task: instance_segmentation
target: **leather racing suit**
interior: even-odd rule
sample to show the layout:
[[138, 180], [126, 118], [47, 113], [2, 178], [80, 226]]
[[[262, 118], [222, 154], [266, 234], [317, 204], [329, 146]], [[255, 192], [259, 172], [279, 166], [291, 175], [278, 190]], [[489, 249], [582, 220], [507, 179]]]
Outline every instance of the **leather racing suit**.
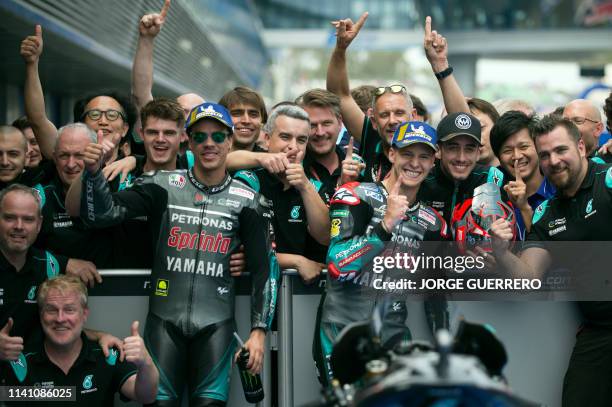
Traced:
[[269, 236], [270, 209], [263, 207], [258, 193], [227, 175], [219, 185], [205, 186], [198, 181], [191, 170], [161, 171], [144, 175], [131, 189], [112, 194], [100, 170], [94, 175], [83, 172], [83, 197], [81, 201], [81, 218], [91, 226], [103, 227], [119, 223], [126, 219], [147, 216], [155, 241], [155, 256], [151, 275], [152, 289], [149, 298], [149, 311], [145, 333], [145, 342], [160, 372], [158, 404], [177, 405], [185, 382], [189, 385], [191, 404], [206, 405], [226, 401], [229, 389], [229, 377], [235, 344], [232, 334], [234, 330], [234, 280], [229, 271], [230, 255], [243, 243], [252, 281], [251, 306], [251, 327], [268, 330], [274, 315], [279, 269]]

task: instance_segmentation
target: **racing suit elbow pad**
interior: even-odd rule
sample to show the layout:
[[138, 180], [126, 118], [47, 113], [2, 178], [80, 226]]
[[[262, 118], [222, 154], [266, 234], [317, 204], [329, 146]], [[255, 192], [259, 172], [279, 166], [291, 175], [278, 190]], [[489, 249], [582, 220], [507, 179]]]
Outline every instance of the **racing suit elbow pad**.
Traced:
[[80, 210], [80, 216], [85, 225], [97, 228], [104, 227], [117, 222], [113, 222], [114, 219], [120, 220], [125, 211], [121, 208], [114, 205], [112, 195], [108, 184], [101, 170], [95, 174], [91, 174], [87, 171], [83, 171]]

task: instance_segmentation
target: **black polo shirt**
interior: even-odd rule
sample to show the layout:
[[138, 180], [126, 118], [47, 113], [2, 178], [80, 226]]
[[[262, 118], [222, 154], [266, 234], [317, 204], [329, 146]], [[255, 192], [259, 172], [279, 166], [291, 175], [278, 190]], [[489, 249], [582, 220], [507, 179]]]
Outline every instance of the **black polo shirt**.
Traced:
[[66, 271], [67, 258], [60, 256], [55, 256], [49, 252], [32, 247], [28, 251], [25, 265], [19, 272], [8, 261], [0, 251], [0, 327], [4, 326], [10, 316], [14, 323], [10, 336], [19, 336], [25, 339], [40, 333], [40, 328], [36, 298], [39, 285], [44, 281]]
[[[286, 189], [280, 179], [269, 173], [263, 167], [250, 171], [241, 170], [234, 174], [235, 178], [248, 185], [259, 193], [266, 199], [271, 201], [274, 215], [272, 223], [274, 230], [274, 239], [277, 252], [303, 255], [307, 257], [308, 252], [312, 254], [315, 241], [309, 234], [305, 208], [299, 191], [292, 187]], [[324, 202], [324, 194], [320, 191], [322, 184], [318, 181], [310, 179]]]
[[320, 195], [321, 194], [325, 195], [325, 203], [328, 204], [336, 189], [342, 173], [342, 161], [346, 158], [346, 153], [341, 147], [336, 145], [335, 151], [339, 161], [338, 166], [331, 174], [325, 166], [319, 163], [311, 153], [307, 152], [303, 161], [303, 165], [306, 176], [321, 183]]
[[[608, 165], [599, 164], [589, 160], [587, 173], [580, 187], [574, 196], [570, 197], [563, 196], [558, 193], [552, 198], [545, 201], [535, 210], [532, 222], [531, 232], [527, 236], [523, 248], [537, 247], [548, 250], [553, 261], [553, 265], [576, 265], [577, 261], [581, 270], [593, 270], [592, 261], [601, 260], [601, 246], [590, 249], [588, 245], [581, 245], [576, 251], [568, 250], [566, 246], [556, 246], [551, 242], [570, 241], [574, 242], [587, 241], [612, 241], [612, 168]], [[578, 303], [587, 323], [612, 325], [612, 302], [592, 301]]]
[[[101, 348], [97, 343], [89, 340], [84, 333], [80, 333], [83, 345], [79, 355], [67, 375], [48, 358], [42, 342], [28, 349], [23, 352], [23, 359], [17, 362], [3, 362], [2, 371], [2, 377], [7, 385], [20, 386], [35, 386], [43, 388], [51, 388], [57, 386], [76, 386], [76, 402], [65, 402], [49, 403], [44, 405], [58, 405], [96, 407], [96, 406], [105, 407], [114, 405], [114, 394], [120, 391], [121, 387], [129, 377], [137, 373], [137, 369], [134, 364], [127, 362], [120, 362], [118, 350], [112, 349], [108, 358], [105, 357]], [[16, 401], [14, 405], [23, 405]], [[19, 381], [18, 376], [24, 377]]]
[[370, 118], [366, 115], [364, 119], [361, 142], [360, 147], [359, 154], [364, 158], [366, 165], [364, 176], [361, 182], [375, 182], [384, 180], [391, 169], [392, 165], [384, 153], [381, 137], [378, 132], [374, 129]]

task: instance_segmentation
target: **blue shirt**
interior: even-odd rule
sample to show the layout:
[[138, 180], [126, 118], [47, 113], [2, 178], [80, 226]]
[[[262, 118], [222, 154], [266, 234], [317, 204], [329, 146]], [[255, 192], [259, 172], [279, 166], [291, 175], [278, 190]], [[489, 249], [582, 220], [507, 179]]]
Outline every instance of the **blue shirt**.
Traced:
[[[536, 208], [544, 201], [554, 196], [556, 192], [556, 188], [544, 177], [543, 181], [536, 192], [532, 195], [527, 198], [528, 203], [534, 212], [535, 213]], [[514, 209], [516, 218], [516, 222], [518, 233], [517, 240], [525, 241], [526, 231], [525, 223], [519, 208], [515, 207]]]

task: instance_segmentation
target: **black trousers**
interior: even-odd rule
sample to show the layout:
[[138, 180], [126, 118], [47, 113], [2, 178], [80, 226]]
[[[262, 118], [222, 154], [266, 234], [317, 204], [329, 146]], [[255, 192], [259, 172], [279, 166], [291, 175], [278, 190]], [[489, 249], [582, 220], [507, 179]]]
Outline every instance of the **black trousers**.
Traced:
[[612, 327], [601, 327], [583, 326], [576, 336], [576, 341], [564, 379], [562, 403], [562, 407], [597, 407], [612, 406]]

